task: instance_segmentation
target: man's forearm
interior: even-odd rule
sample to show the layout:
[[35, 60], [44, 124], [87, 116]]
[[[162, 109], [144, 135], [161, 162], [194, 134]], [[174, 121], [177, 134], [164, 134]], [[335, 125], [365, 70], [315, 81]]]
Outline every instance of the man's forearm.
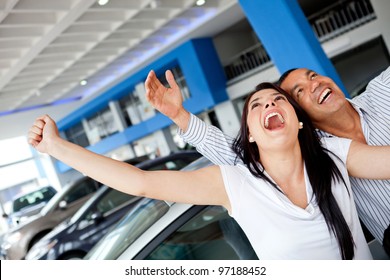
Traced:
[[189, 119], [188, 126], [186, 131], [180, 130], [179, 134], [183, 139], [185, 141], [195, 147], [200, 153], [211, 161], [215, 164], [233, 165], [237, 163], [236, 160], [236, 155], [232, 149], [232, 145], [234, 140], [235, 139], [225, 134], [217, 127], [208, 125], [203, 121], [197, 117], [189, 113]]
[[190, 113], [186, 110], [181, 110], [178, 114], [174, 119], [172, 119], [173, 121], [180, 129], [182, 131], [185, 133], [187, 131], [190, 121]]

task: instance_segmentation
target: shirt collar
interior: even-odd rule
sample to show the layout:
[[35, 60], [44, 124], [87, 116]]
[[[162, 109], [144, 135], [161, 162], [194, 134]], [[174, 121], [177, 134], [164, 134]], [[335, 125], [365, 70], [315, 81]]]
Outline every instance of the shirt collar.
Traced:
[[[364, 115], [368, 115], [370, 113], [355, 101], [347, 98], [346, 100], [349, 102], [358, 113], [363, 126], [363, 123], [365, 119]], [[334, 135], [327, 132], [323, 131], [319, 129], [316, 129], [317, 134], [321, 137], [334, 137]]]

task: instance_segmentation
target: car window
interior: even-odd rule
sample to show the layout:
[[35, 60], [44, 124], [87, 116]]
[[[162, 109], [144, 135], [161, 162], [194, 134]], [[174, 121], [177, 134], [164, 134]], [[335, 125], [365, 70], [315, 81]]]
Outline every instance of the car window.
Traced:
[[45, 202], [49, 200], [55, 195], [56, 191], [51, 187], [45, 187], [43, 188], [38, 190], [27, 194], [21, 197], [20, 197], [13, 202], [13, 212], [16, 212], [28, 206], [36, 205], [42, 202]]
[[114, 189], [112, 189], [97, 203], [96, 207], [99, 212], [103, 214], [103, 215], [120, 206], [130, 201], [134, 196], [124, 193]]
[[249, 259], [258, 259], [245, 234], [235, 220], [229, 216], [227, 212], [223, 207], [217, 206], [209, 206], [189, 220], [160, 243], [145, 259], [154, 260], [198, 260]]
[[167, 212], [168, 212], [169, 208], [168, 204], [163, 201], [151, 199], [143, 199], [139, 204], [118, 222], [113, 230], [111, 231], [100, 240], [85, 257], [85, 259], [103, 259], [110, 260], [117, 259], [120, 254], [144, 232]]
[[73, 202], [92, 193], [96, 191], [96, 186], [95, 182], [91, 179], [88, 179], [81, 182], [76, 186], [69, 191], [64, 197], [64, 199], [68, 204]]
[[[139, 198], [113, 189], [108, 190], [104, 195], [88, 212], [79, 210], [71, 219], [71, 223], [72, 222], [76, 221], [81, 217], [81, 219], [79, 225], [79, 229], [83, 229], [93, 223], [94, 217], [97, 213], [105, 217], [109, 215], [115, 211], [120, 209], [126, 205], [132, 203]], [[84, 214], [82, 217], [80, 214]]]

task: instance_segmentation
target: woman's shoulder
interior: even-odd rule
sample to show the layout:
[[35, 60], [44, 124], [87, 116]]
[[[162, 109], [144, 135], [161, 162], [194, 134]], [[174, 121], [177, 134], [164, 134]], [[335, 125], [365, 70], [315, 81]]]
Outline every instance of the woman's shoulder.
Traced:
[[346, 160], [352, 140], [350, 139], [333, 136], [331, 137], [325, 137], [321, 138], [321, 142], [323, 146], [324, 147], [329, 151], [338, 156], [342, 161], [346, 162]]

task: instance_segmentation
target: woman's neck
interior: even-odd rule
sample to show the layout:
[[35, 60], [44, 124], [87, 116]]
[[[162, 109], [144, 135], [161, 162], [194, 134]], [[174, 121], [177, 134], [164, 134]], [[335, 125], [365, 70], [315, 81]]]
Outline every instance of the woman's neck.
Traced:
[[260, 151], [261, 159], [261, 163], [267, 173], [290, 200], [295, 205], [305, 209], [307, 205], [307, 199], [304, 172], [304, 164], [300, 148], [298, 141], [297, 144], [293, 147], [281, 149], [277, 151], [268, 152]]

